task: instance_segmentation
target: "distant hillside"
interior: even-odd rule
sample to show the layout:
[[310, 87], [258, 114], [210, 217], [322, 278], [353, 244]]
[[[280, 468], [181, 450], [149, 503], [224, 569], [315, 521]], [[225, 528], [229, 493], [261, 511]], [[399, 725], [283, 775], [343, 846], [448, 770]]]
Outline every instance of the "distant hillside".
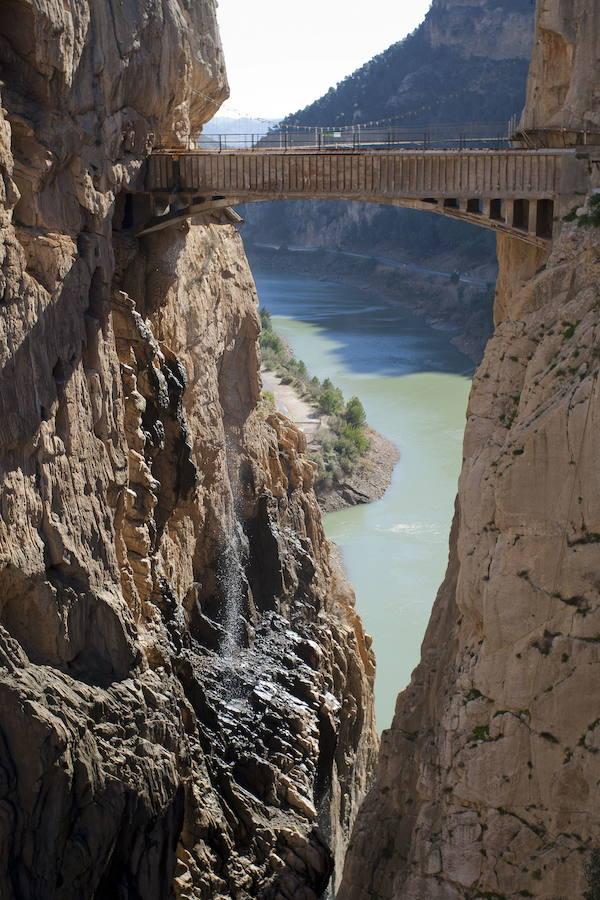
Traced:
[[249, 134], [264, 135], [272, 128], [278, 125], [278, 120], [273, 120], [257, 119], [245, 117], [230, 117], [218, 116], [214, 118], [203, 127], [203, 134], [209, 135], [222, 134]]
[[[452, 31], [460, 32], [460, 24], [464, 25], [463, 41], [441, 42], [450, 34], [440, 33], [435, 19], [443, 19], [438, 3], [433, 7], [424, 23], [412, 34], [376, 57], [306, 108], [284, 119], [283, 124], [325, 125], [351, 123], [394, 116], [399, 125], [413, 125], [481, 121], [506, 121], [523, 107], [530, 48], [529, 35], [533, 26], [533, 8], [530, 0], [487, 0], [484, 4], [446, 3], [457, 8]], [[512, 11], [510, 32], [514, 35], [515, 55], [501, 58], [473, 55], [472, 51], [485, 36], [486, 27], [500, 39], [498, 15], [485, 13], [509, 6], [521, 8], [519, 13]], [[478, 23], [476, 44], [474, 33], [475, 19]], [[437, 42], [432, 44], [434, 34]]]
[[[287, 117], [282, 124], [321, 125], [357, 123], [390, 117], [400, 126], [473, 122], [506, 122], [523, 107], [527, 71], [532, 39], [534, 5], [532, 0], [435, 0], [425, 20], [416, 31], [363, 66], [308, 107]], [[247, 240], [351, 249], [370, 253], [432, 260], [443, 255], [454, 266], [487, 266], [493, 273], [495, 240], [493, 234], [461, 223], [450, 222], [433, 214], [362, 204], [319, 202], [267, 203], [245, 207]]]

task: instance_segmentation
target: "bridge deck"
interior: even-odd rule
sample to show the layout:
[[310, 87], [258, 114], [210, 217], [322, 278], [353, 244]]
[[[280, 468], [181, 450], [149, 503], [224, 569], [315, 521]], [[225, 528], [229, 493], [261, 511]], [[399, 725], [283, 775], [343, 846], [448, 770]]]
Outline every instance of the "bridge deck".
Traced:
[[507, 230], [526, 240], [543, 243], [551, 239], [554, 202], [561, 194], [564, 169], [575, 156], [571, 150], [491, 150], [487, 149], [447, 150], [331, 149], [259, 148], [252, 150], [196, 151], [157, 151], [150, 157], [146, 181], [147, 191], [164, 196], [183, 195], [191, 207], [212, 200], [232, 204], [277, 199], [334, 199], [357, 200], [423, 208], [472, 221], [484, 226]]
[[259, 195], [343, 196], [347, 195], [421, 198], [425, 196], [457, 197], [552, 198], [558, 193], [561, 151], [502, 151], [480, 150], [459, 151], [315, 150], [270, 150], [226, 151], [159, 152], [151, 157], [147, 186], [152, 191], [213, 191], [230, 196]]

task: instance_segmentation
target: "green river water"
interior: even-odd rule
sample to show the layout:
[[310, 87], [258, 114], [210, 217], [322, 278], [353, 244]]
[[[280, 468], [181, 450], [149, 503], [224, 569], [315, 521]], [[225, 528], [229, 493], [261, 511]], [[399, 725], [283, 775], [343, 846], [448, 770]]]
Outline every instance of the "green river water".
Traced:
[[451, 335], [430, 327], [400, 307], [370, 292], [334, 283], [296, 276], [254, 273], [261, 303], [272, 313], [275, 329], [290, 343], [297, 357], [305, 362], [311, 374], [331, 378], [347, 398], [355, 394], [363, 401], [370, 424], [393, 442], [402, 454], [391, 487], [382, 501], [325, 516], [326, 534], [341, 547], [347, 572], [357, 595], [357, 605], [368, 632], [373, 635], [377, 663], [376, 704], [379, 729], [390, 726], [397, 694], [409, 683], [411, 672], [419, 659], [420, 647], [435, 595], [444, 575], [448, 554], [448, 538], [461, 462], [462, 440], [472, 364], [450, 342]]

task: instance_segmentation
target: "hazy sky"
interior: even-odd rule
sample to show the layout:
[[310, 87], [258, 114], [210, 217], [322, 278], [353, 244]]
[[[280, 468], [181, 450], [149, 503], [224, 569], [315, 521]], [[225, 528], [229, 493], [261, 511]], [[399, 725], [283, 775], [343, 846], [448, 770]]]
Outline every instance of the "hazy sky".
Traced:
[[432, 0], [294, 0], [292, 0], [219, 0], [218, 14], [231, 87], [231, 98], [221, 110], [220, 115], [240, 113], [263, 117], [279, 117], [295, 111], [321, 96], [327, 89], [391, 44], [401, 39], [421, 22]]

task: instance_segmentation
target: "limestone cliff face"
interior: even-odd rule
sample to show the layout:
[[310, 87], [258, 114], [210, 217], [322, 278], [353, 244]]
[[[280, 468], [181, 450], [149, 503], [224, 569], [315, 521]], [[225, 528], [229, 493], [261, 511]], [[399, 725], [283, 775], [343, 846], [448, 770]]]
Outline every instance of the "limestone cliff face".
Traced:
[[595, 797], [600, 775], [597, 688], [600, 671], [600, 610], [597, 578], [600, 487], [596, 476], [600, 409], [599, 363], [598, 359], [600, 240], [596, 230], [571, 227], [558, 243], [546, 267], [512, 296], [476, 375], [469, 406], [462, 472], [447, 577], [439, 593], [423, 646], [422, 659], [409, 688], [400, 696], [393, 726], [384, 738], [377, 782], [362, 811], [352, 843], [341, 898], [456, 900], [460, 898], [532, 896], [554, 900], [584, 896], [583, 862], [600, 840]]
[[535, 42], [528, 86], [527, 103], [522, 122], [524, 128], [560, 128], [600, 132], [600, 87], [597, 76], [600, 59], [600, 3], [596, 0], [572, 0], [565, 2], [558, 0], [549, 0], [538, 4]]
[[487, 0], [434, 0], [424, 23], [424, 27], [430, 46], [434, 48], [444, 47], [458, 50], [464, 56], [484, 57], [499, 60], [527, 57], [531, 51], [531, 21], [529, 10], [518, 0], [496, 0], [491, 3]]
[[210, 117], [227, 90], [213, 3], [182, 0], [4, 1], [0, 10], [1, 113], [0, 134], [0, 898], [64, 898], [315, 898], [322, 894], [340, 857], [373, 763], [372, 658], [347, 586], [331, 561], [312, 487], [312, 469], [303, 456], [302, 437], [279, 417], [264, 418], [259, 406], [256, 297], [239, 238], [228, 225], [185, 226], [137, 240], [128, 227], [129, 193], [138, 189], [150, 146], [183, 143]]
[[[384, 736], [377, 779], [357, 819], [339, 900], [465, 900], [531, 897], [559, 900], [583, 897], [586, 890], [584, 865], [600, 844], [596, 798], [600, 775], [598, 697], [600, 670], [599, 515], [600, 501], [597, 461], [600, 426], [600, 233], [596, 226], [558, 223], [562, 231], [549, 257], [510, 238], [498, 239], [499, 275], [495, 309], [496, 329], [473, 381], [464, 445], [464, 454], [446, 578], [439, 592], [412, 683], [399, 697], [393, 727]], [[538, 32], [524, 121], [531, 121], [536, 109], [556, 112], [558, 122], [570, 114], [584, 115], [598, 89], [598, 67], [581, 68], [572, 61], [587, 58], [597, 35], [597, 2], [538, 4]], [[569, 37], [571, 70], [565, 69], [561, 34]]]

